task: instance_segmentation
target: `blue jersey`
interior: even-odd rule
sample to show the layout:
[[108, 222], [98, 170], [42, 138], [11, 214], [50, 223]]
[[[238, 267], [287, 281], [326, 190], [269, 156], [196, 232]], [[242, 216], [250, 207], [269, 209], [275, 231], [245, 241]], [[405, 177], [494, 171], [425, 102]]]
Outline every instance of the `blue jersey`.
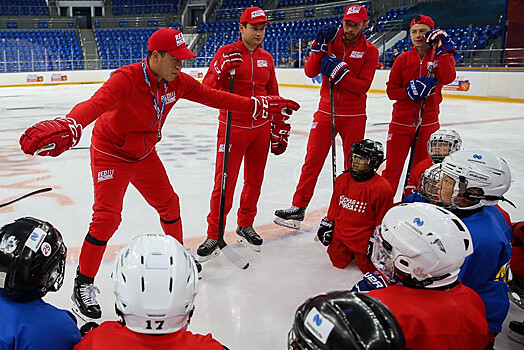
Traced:
[[474, 252], [466, 258], [458, 277], [464, 284], [477, 292], [484, 301], [490, 333], [497, 333], [501, 331], [502, 325], [509, 309], [508, 288], [505, 279], [506, 265], [511, 257], [511, 247], [510, 242], [512, 234], [511, 229], [498, 209], [494, 206], [485, 206], [483, 210], [467, 217], [461, 219], [469, 230], [472, 237]]
[[405, 197], [402, 201], [402, 203], [411, 203], [420, 202], [427, 203], [428, 201], [420, 195], [418, 191], [413, 193], [412, 193]]
[[36, 299], [28, 302], [15, 302], [0, 297], [0, 314], [2, 319], [2, 323], [0, 327], [0, 350], [36, 349], [43, 350], [72, 350], [74, 346], [81, 340], [81, 336], [76, 324], [75, 318], [70, 312], [56, 308], [40, 299]]

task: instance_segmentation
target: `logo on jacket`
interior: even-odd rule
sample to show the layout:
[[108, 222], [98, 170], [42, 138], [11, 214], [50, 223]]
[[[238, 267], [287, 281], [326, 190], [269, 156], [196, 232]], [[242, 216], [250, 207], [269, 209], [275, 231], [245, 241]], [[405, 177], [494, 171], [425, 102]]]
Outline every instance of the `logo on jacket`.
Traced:
[[367, 203], [365, 202], [361, 202], [354, 199], [351, 199], [343, 195], [341, 195], [339, 199], [339, 205], [348, 210], [357, 212], [362, 213], [364, 213], [366, 209], [367, 205]]
[[177, 92], [173, 91], [161, 96], [161, 98], [164, 103], [164, 100], [166, 105], [172, 103], [176, 101], [176, 93]]
[[[224, 152], [225, 148], [225, 144], [221, 144], [220, 143], [218, 152]], [[232, 144], [229, 144], [229, 151], [231, 151]]]
[[104, 181], [106, 180], [113, 179], [114, 171], [114, 169], [110, 169], [112, 170], [105, 170], [98, 172], [98, 182]]
[[257, 67], [268, 67], [268, 65], [267, 60], [257, 60]]
[[364, 52], [354, 51], [352, 51], [350, 55], [350, 58], [362, 58], [364, 54]]

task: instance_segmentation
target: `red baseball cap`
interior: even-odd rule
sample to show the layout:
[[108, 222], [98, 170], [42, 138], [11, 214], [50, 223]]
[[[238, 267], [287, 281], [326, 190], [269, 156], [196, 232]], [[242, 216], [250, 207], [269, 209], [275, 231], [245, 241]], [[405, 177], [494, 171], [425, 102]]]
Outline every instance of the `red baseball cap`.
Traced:
[[184, 40], [182, 32], [174, 29], [168, 28], [163, 28], [154, 32], [150, 37], [148, 41], [148, 51], [164, 51], [168, 53], [175, 58], [182, 60], [193, 58], [197, 57], [193, 52], [188, 49]]
[[366, 8], [360, 5], [349, 5], [346, 9], [342, 21], [344, 21], [348, 20], [356, 23], [360, 23], [367, 20], [368, 16]]
[[240, 18], [240, 23], [244, 23], [246, 22], [252, 24], [262, 23], [263, 22], [269, 25], [271, 24], [267, 19], [266, 12], [265, 14], [264, 10], [258, 7], [250, 7], [243, 11], [243, 12]]
[[421, 14], [419, 14], [411, 21], [410, 28], [414, 25], [417, 24], [424, 24], [428, 26], [432, 29], [434, 29], [434, 22], [431, 17]]

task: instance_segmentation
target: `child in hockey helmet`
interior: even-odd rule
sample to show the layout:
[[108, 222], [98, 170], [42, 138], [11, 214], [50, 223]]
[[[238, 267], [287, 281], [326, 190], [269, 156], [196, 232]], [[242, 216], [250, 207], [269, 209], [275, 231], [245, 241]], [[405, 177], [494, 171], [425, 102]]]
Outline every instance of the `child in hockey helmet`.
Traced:
[[429, 154], [434, 164], [441, 163], [446, 156], [461, 149], [462, 143], [462, 139], [459, 133], [452, 129], [439, 129], [432, 134], [429, 139], [427, 145]]
[[288, 335], [288, 350], [328, 350], [400, 350], [405, 349], [405, 341], [400, 326], [390, 310], [378, 300], [362, 293], [356, 293], [348, 291], [336, 291], [311, 297], [297, 309], [293, 326]]
[[351, 147], [351, 151], [348, 156], [348, 169], [357, 182], [362, 182], [368, 180], [373, 176], [380, 165], [384, 160], [384, 156], [383, 145], [379, 142], [368, 139], [364, 139], [357, 143], [352, 143]]
[[434, 288], [448, 285], [456, 281], [461, 267], [466, 257], [474, 251], [469, 230], [455, 214], [443, 209], [427, 203], [411, 203], [409, 204], [401, 204], [390, 209], [386, 214], [374, 234], [374, 241], [371, 259], [377, 269], [393, 283], [400, 282], [407, 286], [422, 288]]
[[80, 341], [81, 335], [74, 317], [69, 311], [57, 308], [41, 299], [49, 292], [55, 292], [61, 288], [64, 278], [67, 249], [60, 233], [51, 223], [31, 217], [22, 217], [0, 228], [0, 315], [2, 315], [2, 325], [0, 329], [0, 348], [9, 349], [70, 350]]
[[437, 164], [428, 169], [428, 176], [423, 179], [424, 183], [421, 183], [421, 195], [429, 201], [445, 208], [456, 209], [473, 209], [488, 205], [495, 205], [500, 200], [510, 187], [511, 179], [511, 172], [506, 162], [492, 153], [485, 151], [473, 151], [463, 150], [454, 153], [445, 158], [441, 164]]
[[24, 301], [43, 297], [50, 291], [58, 291], [63, 283], [67, 250], [60, 233], [54, 226], [47, 222], [31, 217], [23, 217], [0, 228], [0, 278], [0, 292], [3, 297], [13, 300]]

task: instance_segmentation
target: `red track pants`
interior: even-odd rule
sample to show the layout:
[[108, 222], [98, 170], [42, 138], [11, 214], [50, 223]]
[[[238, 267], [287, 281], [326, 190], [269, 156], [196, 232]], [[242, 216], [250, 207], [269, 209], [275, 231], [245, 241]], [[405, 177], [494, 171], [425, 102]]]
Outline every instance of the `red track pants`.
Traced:
[[[244, 182], [237, 217], [237, 225], [242, 226], [252, 226], [257, 212], [257, 203], [260, 195], [270, 144], [270, 122], [260, 127], [252, 129], [235, 127], [231, 128], [230, 146], [228, 162], [224, 217], [231, 211], [234, 192], [242, 160], [244, 160]], [[218, 133], [214, 188], [212, 192], [210, 203], [210, 211], [207, 217], [208, 227], [207, 233], [208, 237], [214, 239], [218, 239], [219, 216], [224, 148], [226, 127], [225, 123], [220, 123]], [[224, 227], [226, 221], [224, 218]]]
[[[314, 116], [307, 144], [307, 152], [304, 163], [302, 167], [300, 178], [293, 198], [292, 205], [299, 207], [306, 207], [309, 203], [313, 195], [317, 180], [331, 147], [331, 122], [330, 115], [317, 111]], [[353, 142], [359, 142], [364, 138], [366, 121], [366, 115], [359, 117], [335, 117], [335, 130], [336, 134], [340, 134], [342, 138], [345, 164]], [[340, 169], [337, 173], [341, 173]]]
[[124, 195], [130, 182], [137, 189], [151, 206], [156, 209], [160, 217], [162, 227], [165, 233], [174, 237], [181, 242], [183, 237], [180, 216], [179, 200], [170, 183], [164, 167], [155, 150], [145, 158], [136, 162], [126, 162], [117, 158], [101, 153], [91, 148], [91, 167], [94, 186], [94, 199], [92, 220], [89, 227], [89, 232], [84, 240], [79, 260], [80, 273], [92, 279], [96, 276], [106, 248], [107, 243], [117, 229], [121, 221], [121, 214]]
[[[396, 193], [406, 158], [414, 140], [415, 131], [415, 127], [411, 127], [390, 123], [387, 140], [386, 149], [386, 167], [381, 175], [391, 184], [392, 189]], [[414, 166], [429, 156], [427, 149], [427, 143], [432, 133], [439, 129], [439, 123], [423, 126], [421, 126], [416, 147], [413, 165]]]

